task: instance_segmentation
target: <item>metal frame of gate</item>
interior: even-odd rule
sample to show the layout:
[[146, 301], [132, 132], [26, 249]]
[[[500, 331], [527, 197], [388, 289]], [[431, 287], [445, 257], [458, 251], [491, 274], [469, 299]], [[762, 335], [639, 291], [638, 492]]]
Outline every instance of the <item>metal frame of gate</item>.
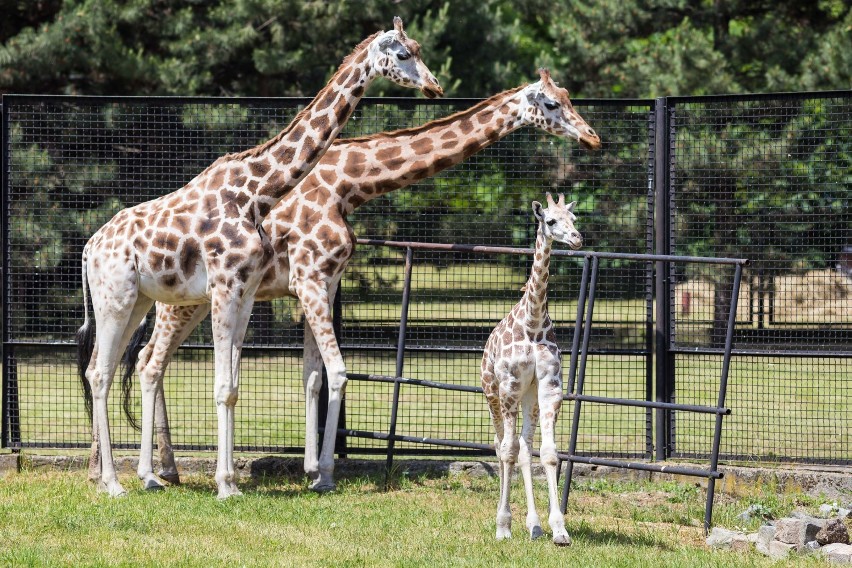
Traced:
[[[743, 266], [748, 264], [748, 259], [742, 259], [664, 255], [634, 255], [592, 252], [585, 255], [582, 279], [580, 288], [568, 376], [568, 389], [562, 400], [574, 401], [568, 454], [559, 454], [560, 459], [566, 462], [566, 476], [563, 487], [561, 510], [565, 514], [573, 473], [573, 464], [577, 463], [708, 478], [704, 523], [705, 534], [710, 529], [716, 480], [724, 477], [718, 466], [723, 417], [732, 413], [725, 403], [739, 291]], [[666, 270], [673, 262], [735, 265], [735, 272], [732, 287], [732, 299], [728, 317], [719, 388], [716, 406], [707, 406], [672, 403], [659, 399], [655, 401], [584, 395], [586, 364], [589, 348], [594, 312], [595, 293], [598, 277], [599, 262], [600, 258], [620, 258], [653, 261], [657, 263], [658, 271]], [[715, 415], [715, 425], [708, 469], [703, 469], [654, 463], [622, 461], [577, 455], [576, 451], [582, 402], [647, 408], [661, 412], [682, 411]], [[582, 345], [579, 339], [582, 331]]]
[[[708, 485], [705, 509], [704, 528], [708, 532], [711, 522], [716, 480], [724, 477], [718, 466], [723, 417], [732, 413], [725, 403], [742, 268], [748, 264], [748, 259], [555, 250], [551, 255], [584, 258], [567, 380], [568, 385], [562, 400], [574, 402], [568, 453], [557, 453], [560, 462], [567, 462], [561, 505], [562, 513], [566, 512], [574, 462], [595, 465], [708, 478]], [[734, 265], [735, 273], [732, 288], [732, 300], [728, 317], [717, 406], [690, 405], [667, 402], [658, 395], [655, 401], [583, 395], [594, 311], [595, 294], [601, 259], [622, 260], [656, 263], [658, 274], [667, 274], [672, 262]], [[647, 462], [621, 461], [576, 454], [582, 402], [646, 408], [650, 412], [656, 409], [659, 414], [676, 410], [716, 415], [709, 468], [704, 469]], [[494, 445], [444, 439], [405, 436], [396, 434], [396, 418], [400, 401], [400, 387], [406, 385], [476, 393], [483, 393], [481, 387], [442, 383], [403, 377], [408, 307], [410, 302], [413, 250], [451, 251], [487, 254], [535, 254], [533, 249], [358, 239], [358, 244], [400, 248], [406, 250], [404, 279], [395, 376], [351, 374], [351, 379], [390, 383], [394, 385], [389, 432], [371, 432], [339, 428], [338, 435], [387, 440], [386, 475], [392, 470], [395, 442], [410, 442], [494, 452]]]

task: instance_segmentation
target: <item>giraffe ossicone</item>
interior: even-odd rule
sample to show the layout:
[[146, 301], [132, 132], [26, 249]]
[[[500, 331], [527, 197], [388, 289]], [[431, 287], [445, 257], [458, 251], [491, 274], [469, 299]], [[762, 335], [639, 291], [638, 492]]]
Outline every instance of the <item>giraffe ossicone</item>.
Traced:
[[[257, 288], [274, 251], [261, 223], [276, 204], [310, 173], [340, 132], [370, 83], [381, 76], [435, 98], [444, 92], [420, 57], [420, 46], [405, 34], [400, 18], [394, 18], [394, 30], [374, 34], [362, 42], [345, 59], [326, 85], [280, 134], [253, 149], [221, 157], [181, 189], [157, 199], [121, 211], [90, 238], [82, 254], [84, 323], [78, 332], [78, 360], [83, 389], [92, 410], [93, 440], [89, 476], [98, 481], [98, 487], [115, 497], [126, 493], [117, 478], [113, 461], [106, 401], [120, 355], [154, 302], [184, 305], [211, 303], [215, 367], [214, 397], [217, 409], [217, 462], [215, 478], [220, 499], [239, 494], [233, 462], [235, 407], [238, 398], [241, 349]], [[140, 469], [146, 487], [156, 487], [160, 481]], [[154, 391], [143, 389], [143, 406], [153, 406]], [[87, 307], [90, 290], [96, 325], [92, 327]], [[143, 429], [149, 429], [153, 415], [144, 415]]]
[[[331, 307], [341, 277], [354, 252], [355, 235], [346, 217], [365, 203], [443, 171], [524, 126], [534, 125], [551, 134], [579, 140], [585, 148], [599, 148], [601, 140], [572, 107], [567, 91], [556, 86], [544, 70], [538, 82], [501, 92], [463, 111], [413, 128], [336, 141], [311, 174], [273, 209], [263, 226], [275, 250], [257, 291], [257, 300], [269, 300], [287, 296], [298, 297], [305, 315], [303, 386], [305, 390], [305, 470], [312, 481], [312, 488], [319, 491], [334, 489], [334, 452], [340, 407], [347, 381], [346, 368], [332, 326]], [[144, 392], [156, 392], [156, 400], [143, 396], [143, 426], [139, 474], [143, 481], [153, 476], [153, 429], [155, 424], [163, 480], [179, 482], [163, 392], [163, 378], [172, 355], [210, 310], [209, 305], [175, 306], [158, 303], [154, 329], [136, 364]], [[321, 454], [318, 454], [318, 408], [323, 364], [328, 372], [329, 400]], [[133, 361], [125, 365], [125, 381], [132, 381]], [[154, 422], [145, 419], [152, 413]]]
[[[495, 430], [495, 450], [499, 460], [500, 494], [496, 517], [496, 539], [511, 538], [510, 488], [513, 470], [516, 463], [520, 465], [527, 502], [526, 526], [533, 540], [544, 534], [534, 501], [531, 467], [533, 437], [540, 418], [541, 432], [540, 459], [545, 471], [548, 486], [549, 512], [548, 520], [555, 545], [570, 545], [571, 540], [566, 530], [557, 495], [557, 474], [558, 460], [555, 439], [555, 425], [562, 399], [562, 369], [553, 324], [547, 311], [547, 287], [551, 249], [553, 241], [565, 244], [575, 251], [583, 245], [583, 239], [575, 227], [574, 201], [566, 205], [562, 194], [555, 203], [548, 192], [546, 208], [536, 201], [532, 202], [532, 210], [538, 225], [532, 269], [521, 299], [491, 333], [485, 347], [481, 364], [481, 382]], [[517, 422], [519, 411], [522, 416], [521, 433], [517, 435]]]

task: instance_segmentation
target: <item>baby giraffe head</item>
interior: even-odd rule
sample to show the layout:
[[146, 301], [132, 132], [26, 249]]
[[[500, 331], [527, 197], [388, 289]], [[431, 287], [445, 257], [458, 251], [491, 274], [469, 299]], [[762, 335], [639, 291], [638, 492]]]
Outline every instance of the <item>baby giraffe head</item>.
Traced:
[[532, 201], [533, 213], [538, 221], [540, 230], [546, 238], [568, 245], [573, 250], [577, 250], [583, 245], [583, 239], [580, 233], [573, 227], [577, 217], [572, 211], [577, 202], [572, 202], [566, 205], [563, 193], [559, 195], [556, 203], [549, 192], [545, 195], [549, 206], [545, 209], [539, 201]]
[[526, 122], [557, 136], [576, 139], [586, 150], [595, 150], [600, 148], [601, 140], [595, 132], [575, 110], [569, 98], [569, 94], [567, 90], [558, 86], [552, 79], [548, 70], [543, 68], [539, 69], [540, 81], [528, 86], [524, 89], [527, 104], [524, 113], [524, 118]]
[[374, 68], [384, 77], [402, 86], [419, 89], [427, 98], [435, 98], [443, 96], [443, 90], [437, 80], [421, 59], [420, 52], [420, 45], [406, 35], [401, 18], [394, 17], [394, 30], [382, 33], [371, 43], [369, 52]]

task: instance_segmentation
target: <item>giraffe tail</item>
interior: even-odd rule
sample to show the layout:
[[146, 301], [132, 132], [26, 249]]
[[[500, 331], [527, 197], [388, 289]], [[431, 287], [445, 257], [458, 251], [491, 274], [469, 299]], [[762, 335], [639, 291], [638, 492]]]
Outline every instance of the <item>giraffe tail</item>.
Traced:
[[143, 347], [145, 338], [147, 331], [147, 318], [144, 318], [142, 322], [134, 333], [122, 358], [123, 371], [121, 383], [122, 395], [122, 406], [124, 414], [131, 427], [140, 432], [141, 428], [133, 413], [131, 398], [130, 398], [132, 390], [136, 364], [140, 352]]
[[82, 283], [84, 311], [84, 324], [76, 331], [77, 354], [77, 362], [78, 372], [82, 387], [86, 411], [90, 421], [92, 418], [92, 393], [90, 384], [86, 374], [94, 350], [95, 332], [95, 324], [89, 319], [88, 298], [87, 259], [86, 249], [84, 249], [82, 260]]

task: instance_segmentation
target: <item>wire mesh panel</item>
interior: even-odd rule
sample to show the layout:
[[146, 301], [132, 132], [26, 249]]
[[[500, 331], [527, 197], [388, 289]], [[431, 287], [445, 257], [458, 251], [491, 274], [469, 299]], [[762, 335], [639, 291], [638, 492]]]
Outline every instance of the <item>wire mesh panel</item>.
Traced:
[[[86, 239], [119, 210], [178, 189], [223, 154], [255, 146], [275, 134], [295, 116], [305, 100], [151, 99], [4, 96], [5, 159], [4, 180], [4, 398], [14, 402], [5, 441], [14, 446], [88, 446], [91, 437], [74, 364], [73, 337], [83, 318], [80, 259]], [[648, 189], [650, 105], [642, 101], [592, 101], [575, 105], [604, 141], [603, 150], [589, 154], [570, 142], [527, 128], [515, 132], [465, 162], [437, 176], [368, 203], [349, 217], [357, 236], [532, 247], [534, 236], [530, 202], [553, 190], [577, 202], [578, 226], [590, 248], [644, 253], [652, 239]], [[478, 355], [490, 330], [511, 306], [529, 268], [526, 259], [424, 253], [418, 256], [410, 318], [409, 350], [404, 369], [406, 376], [478, 381]], [[304, 444], [304, 398], [301, 385], [302, 309], [293, 298], [283, 298], [255, 305], [244, 351], [235, 443], [242, 449], [297, 450]], [[394, 375], [403, 264], [398, 252], [361, 246], [342, 281], [342, 343], [349, 371]], [[204, 321], [174, 358], [164, 379], [175, 446], [192, 450], [215, 446], [215, 407], [212, 400], [213, 368], [209, 319]], [[462, 403], [443, 394], [433, 394], [402, 413], [399, 431], [490, 441], [485, 404]], [[613, 346], [643, 346], [642, 298], [650, 283], [646, 267], [626, 267], [601, 289], [610, 304], [599, 311]], [[475, 101], [451, 100], [380, 99], [363, 101], [343, 133], [354, 136], [417, 125], [471, 106]], [[391, 387], [352, 381], [347, 390], [346, 427], [374, 431], [387, 431]], [[552, 314], [558, 323], [571, 321], [576, 300], [576, 262], [554, 263]], [[110, 401], [114, 443], [121, 448], [137, 445], [137, 435], [119, 415], [119, 389], [114, 387]], [[138, 387], [132, 391], [132, 411], [139, 415]], [[360, 440], [352, 448], [370, 451], [370, 442]], [[435, 351], [458, 346], [460, 353]]]
[[[849, 392], [852, 382], [852, 284], [849, 247], [852, 242], [852, 177], [852, 95], [846, 93], [670, 99], [673, 251], [680, 254], [744, 257], [750, 259], [739, 296], [729, 401], [732, 412], [722, 450], [727, 456], [848, 463], [852, 458], [846, 439], [852, 412], [838, 403], [838, 393]], [[706, 369], [719, 365], [718, 347], [724, 336], [722, 323], [730, 305], [731, 270], [708, 271], [693, 267], [672, 274], [673, 345], [677, 349], [706, 351], [706, 355], [677, 355], [677, 396], [680, 401], [693, 397]], [[676, 454], [702, 453], [695, 434], [705, 428], [680, 415], [675, 420]]]

